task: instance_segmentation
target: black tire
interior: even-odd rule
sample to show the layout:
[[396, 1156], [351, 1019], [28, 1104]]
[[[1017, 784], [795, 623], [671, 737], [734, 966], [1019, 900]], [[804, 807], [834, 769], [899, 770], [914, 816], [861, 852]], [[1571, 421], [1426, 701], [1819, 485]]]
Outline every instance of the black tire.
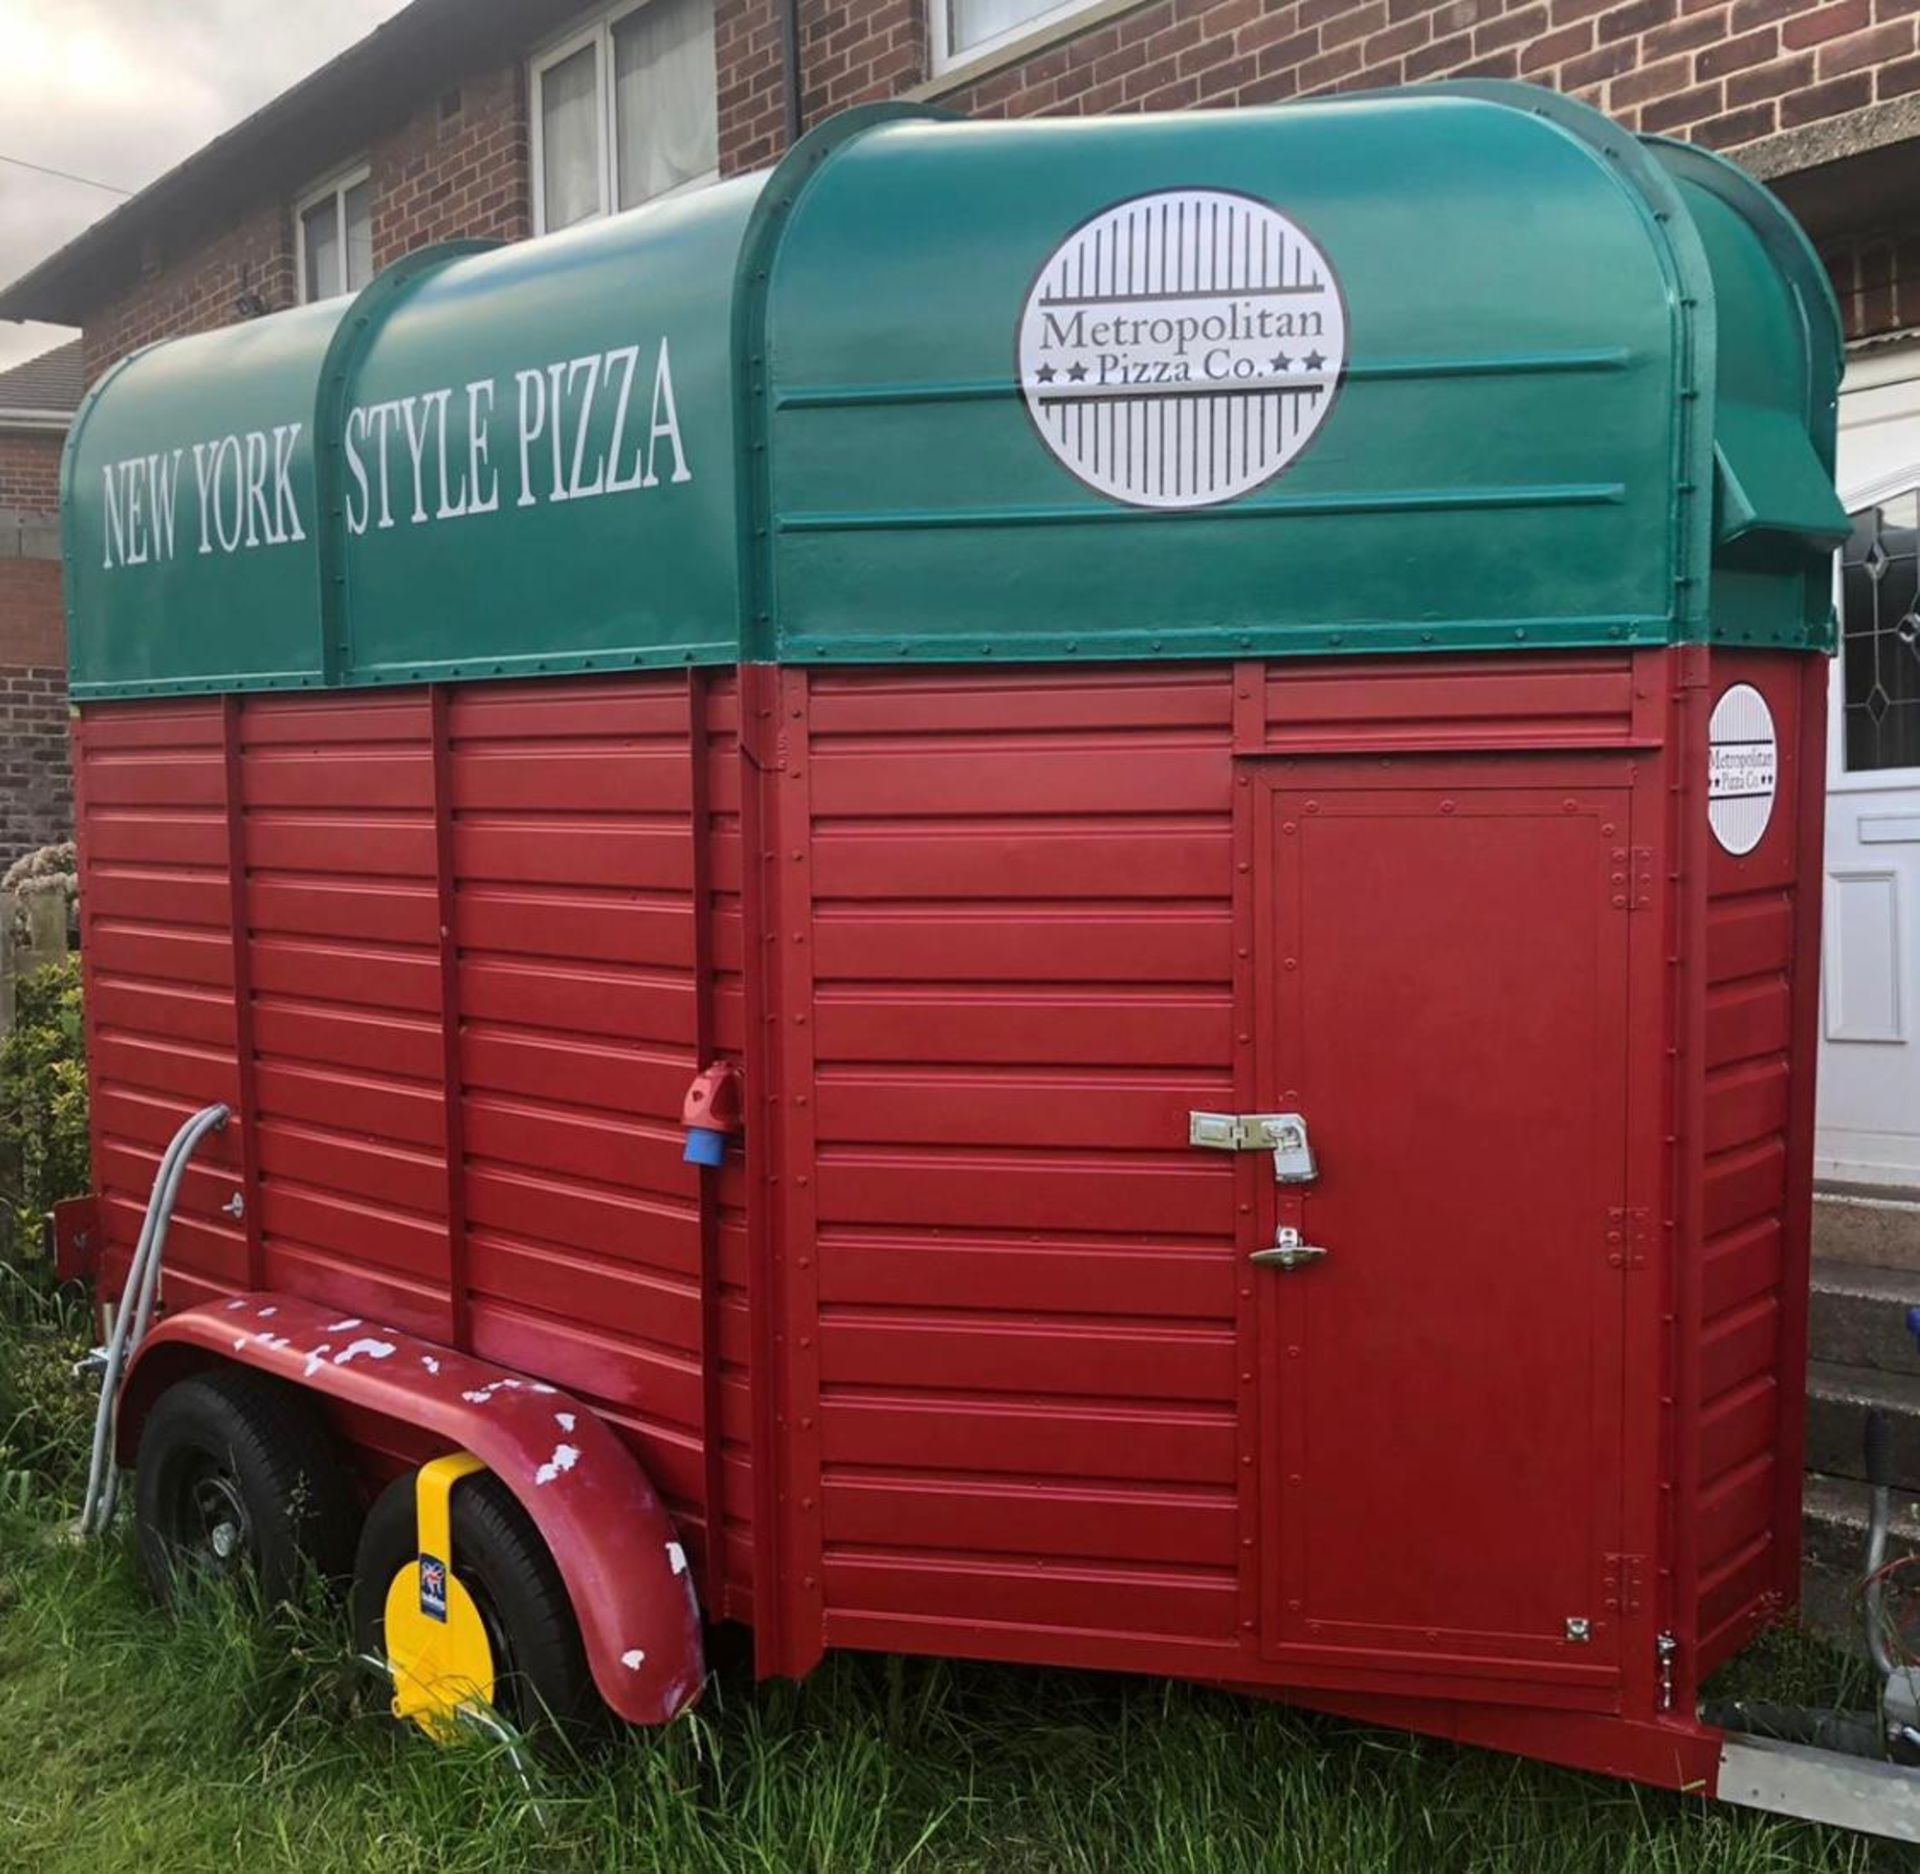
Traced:
[[156, 1600], [168, 1606], [190, 1576], [227, 1576], [250, 1580], [268, 1607], [299, 1598], [313, 1574], [331, 1582], [345, 1578], [357, 1513], [349, 1480], [318, 1407], [295, 1386], [237, 1367], [204, 1373], [169, 1387], [154, 1404], [142, 1429], [136, 1461], [135, 1520], [143, 1571]]
[[[594, 1687], [577, 1621], [559, 1571], [531, 1518], [497, 1476], [480, 1471], [457, 1482], [451, 1497], [452, 1570], [475, 1600], [496, 1658], [495, 1707], [522, 1731], [534, 1731], [549, 1723], [573, 1734], [598, 1730], [606, 1711]], [[361, 1532], [352, 1583], [353, 1633], [358, 1652], [385, 1660], [384, 1611], [393, 1576], [417, 1562], [416, 1477], [410, 1472], [396, 1480], [378, 1498]]]

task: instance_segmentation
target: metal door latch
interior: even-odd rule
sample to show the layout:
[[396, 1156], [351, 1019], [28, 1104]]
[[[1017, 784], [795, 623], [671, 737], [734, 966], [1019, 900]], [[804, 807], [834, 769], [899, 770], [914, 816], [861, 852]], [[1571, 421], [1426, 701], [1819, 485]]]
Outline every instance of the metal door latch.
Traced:
[[1240, 1115], [1190, 1111], [1189, 1144], [1224, 1151], [1272, 1150], [1275, 1180], [1281, 1183], [1310, 1182], [1318, 1175], [1305, 1118], [1297, 1112]]
[[1329, 1252], [1326, 1247], [1304, 1243], [1298, 1229], [1283, 1225], [1276, 1231], [1274, 1247], [1250, 1252], [1250, 1262], [1287, 1271], [1306, 1266], [1327, 1256]]

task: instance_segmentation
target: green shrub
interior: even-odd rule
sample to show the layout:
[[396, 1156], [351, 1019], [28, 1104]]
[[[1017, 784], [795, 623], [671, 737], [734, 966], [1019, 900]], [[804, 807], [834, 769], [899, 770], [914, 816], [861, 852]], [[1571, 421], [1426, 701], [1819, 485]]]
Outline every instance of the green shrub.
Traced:
[[0, 1507], [17, 1509], [41, 1499], [69, 1500], [85, 1460], [91, 1412], [90, 1400], [72, 1378], [72, 1365], [87, 1346], [88, 1312], [82, 1298], [58, 1291], [44, 1247], [44, 1217], [54, 1203], [89, 1189], [88, 1115], [80, 973], [76, 957], [26, 974], [18, 984], [15, 1027], [0, 1039]]
[[45, 1213], [61, 1199], [82, 1194], [89, 1188], [88, 1113], [81, 979], [78, 958], [71, 956], [19, 979], [15, 1026], [0, 1042], [0, 1200], [6, 1208], [0, 1220], [0, 1254], [23, 1269], [39, 1256]]

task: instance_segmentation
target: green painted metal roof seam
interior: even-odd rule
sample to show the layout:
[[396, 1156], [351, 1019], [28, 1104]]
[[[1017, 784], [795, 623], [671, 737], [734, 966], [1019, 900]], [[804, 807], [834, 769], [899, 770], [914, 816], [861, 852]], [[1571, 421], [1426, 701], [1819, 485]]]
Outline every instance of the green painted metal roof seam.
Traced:
[[1217, 507], [1134, 512], [1108, 507], [1072, 505], [1058, 507], [906, 510], [834, 513], [791, 513], [778, 518], [778, 532], [795, 534], [1012, 527], [1136, 524], [1204, 526], [1304, 515], [1470, 512], [1522, 508], [1554, 508], [1620, 504], [1627, 490], [1621, 482], [1550, 486], [1444, 490], [1409, 490], [1392, 493], [1253, 498]]
[[316, 562], [323, 676], [329, 685], [344, 682], [351, 668], [350, 574], [347, 556], [346, 435], [351, 395], [362, 363], [386, 321], [421, 280], [457, 260], [501, 246], [498, 240], [474, 238], [435, 243], [407, 254], [374, 277], [353, 298], [335, 328], [317, 377], [312, 436], [316, 516]]
[[[1642, 141], [1593, 108], [1558, 94], [1500, 80], [1461, 81], [1440, 87], [1450, 93], [1505, 103], [1528, 111], [1598, 152], [1617, 173], [1621, 190], [1649, 227], [1650, 248], [1669, 273], [1676, 360], [1672, 470], [1675, 509], [1670, 554], [1678, 572], [1688, 565], [1705, 567], [1711, 555], [1710, 518], [1696, 491], [1712, 484], [1711, 432], [1702, 433], [1693, 413], [1703, 384], [1713, 384], [1714, 283], [1706, 255], [1673, 182]], [[1704, 636], [1708, 614], [1703, 590], [1690, 598], [1677, 622], [1681, 641], [1698, 641]]]
[[[1477, 376], [1512, 376], [1623, 370], [1631, 363], [1631, 354], [1621, 347], [1580, 351], [1520, 353], [1477, 358], [1350, 359], [1345, 371], [1349, 380], [1390, 380]], [[908, 405], [1018, 398], [1024, 393], [1017, 379], [953, 383], [932, 382], [875, 386], [805, 386], [774, 390], [772, 400], [775, 410], [852, 408], [879, 405]]]
[[807, 132], [776, 164], [750, 215], [736, 264], [732, 330], [734, 364], [744, 377], [736, 384], [735, 403], [741, 657], [754, 662], [773, 650], [777, 604], [777, 569], [772, 550], [773, 506], [771, 479], [769, 306], [773, 265], [800, 198], [834, 156], [876, 126], [906, 120], [943, 121], [952, 115], [936, 107], [889, 101], [851, 108]]

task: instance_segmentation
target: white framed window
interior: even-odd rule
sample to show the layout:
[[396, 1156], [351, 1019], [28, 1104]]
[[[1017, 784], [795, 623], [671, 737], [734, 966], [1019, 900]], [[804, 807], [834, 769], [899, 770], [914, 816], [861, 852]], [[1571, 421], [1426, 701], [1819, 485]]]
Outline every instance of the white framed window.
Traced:
[[372, 193], [368, 168], [362, 165], [336, 175], [299, 198], [295, 207], [296, 267], [300, 302], [307, 303], [357, 291], [372, 279]]
[[937, 75], [991, 53], [1088, 9], [1099, 0], [928, 0], [933, 73]]
[[717, 173], [717, 85], [713, 0], [636, 0], [580, 26], [529, 61], [535, 232], [549, 232], [712, 180]]
[[1920, 471], [1893, 477], [1857, 499], [1851, 515], [1855, 531], [1838, 556], [1837, 607], [1840, 629], [1837, 687], [1832, 710], [1836, 760], [1830, 784], [1837, 789], [1920, 785]]

